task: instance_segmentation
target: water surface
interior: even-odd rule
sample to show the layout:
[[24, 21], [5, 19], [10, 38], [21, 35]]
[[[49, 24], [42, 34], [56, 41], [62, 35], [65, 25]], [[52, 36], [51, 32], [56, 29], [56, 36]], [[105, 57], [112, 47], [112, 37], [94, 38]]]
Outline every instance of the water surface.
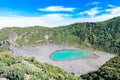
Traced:
[[56, 60], [67, 60], [81, 58], [93, 58], [94, 56], [94, 55], [86, 51], [82, 50], [59, 50], [61, 51], [57, 51], [53, 53], [50, 57], [51, 59]]

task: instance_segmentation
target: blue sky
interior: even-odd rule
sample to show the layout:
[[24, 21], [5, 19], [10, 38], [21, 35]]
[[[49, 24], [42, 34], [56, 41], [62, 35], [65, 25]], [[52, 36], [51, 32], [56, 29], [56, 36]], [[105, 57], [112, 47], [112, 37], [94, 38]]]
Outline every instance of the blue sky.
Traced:
[[0, 27], [16, 26], [20, 26], [20, 27], [38, 25], [52, 27], [57, 26], [71, 24], [77, 22], [91, 22], [102, 21], [115, 17], [120, 16], [120, 0], [1, 0], [0, 3]]

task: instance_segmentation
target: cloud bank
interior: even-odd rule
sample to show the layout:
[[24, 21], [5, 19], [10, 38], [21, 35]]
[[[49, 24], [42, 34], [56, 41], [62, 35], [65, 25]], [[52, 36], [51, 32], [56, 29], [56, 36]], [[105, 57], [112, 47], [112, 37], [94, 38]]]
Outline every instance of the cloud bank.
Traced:
[[62, 6], [48, 6], [50, 7], [42, 8], [37, 9], [40, 11], [47, 11], [45, 12], [49, 11], [54, 12], [67, 11], [72, 12], [76, 9], [74, 8], [70, 8], [72, 7], [66, 8]]
[[[66, 25], [71, 24], [77, 22], [95, 22], [102, 21], [115, 17], [120, 16], [120, 8], [118, 5], [117, 7], [109, 5], [111, 7], [103, 10], [100, 10], [99, 7], [94, 7], [88, 10], [82, 11], [78, 13], [69, 14], [67, 13], [54, 13], [56, 12], [49, 14], [47, 14], [39, 16], [33, 17], [19, 16], [15, 15], [17, 16], [0, 16], [0, 28], [7, 27], [11, 27], [16, 26], [20, 27], [33, 26], [37, 25], [51, 27]], [[70, 11], [70, 12], [74, 11], [75, 8], [70, 8], [60, 7], [59, 5], [59, 9], [55, 8], [51, 9], [50, 7], [50, 9], [48, 8], [42, 9], [45, 11]], [[85, 14], [89, 16], [85, 17], [81, 17], [81, 15], [85, 15]], [[79, 16], [74, 18], [73, 16], [74, 16], [76, 15]]]

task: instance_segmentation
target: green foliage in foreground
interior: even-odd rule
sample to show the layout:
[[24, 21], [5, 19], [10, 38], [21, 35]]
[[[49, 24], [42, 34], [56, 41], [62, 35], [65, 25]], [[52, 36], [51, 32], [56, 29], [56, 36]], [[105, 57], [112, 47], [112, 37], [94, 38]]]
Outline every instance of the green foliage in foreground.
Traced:
[[35, 59], [34, 57], [26, 58], [27, 57], [23, 57], [13, 56], [12, 54], [4, 53], [6, 52], [1, 52], [0, 55], [0, 76], [4, 75], [2, 76], [6, 78], [9, 80], [81, 80], [81, 78], [68, 73], [63, 70], [59, 68], [46, 63], [41, 63], [36, 60]]
[[92, 72], [88, 72], [90, 73], [80, 76], [84, 79], [89, 80], [120, 80], [120, 56], [116, 57], [115, 57], [110, 60], [104, 64], [100, 69], [99, 67], [99, 70]]

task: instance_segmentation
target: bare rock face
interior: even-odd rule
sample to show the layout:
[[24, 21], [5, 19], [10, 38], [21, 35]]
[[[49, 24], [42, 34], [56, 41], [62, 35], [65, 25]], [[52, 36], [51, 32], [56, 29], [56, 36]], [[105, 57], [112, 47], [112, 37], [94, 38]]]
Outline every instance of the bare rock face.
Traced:
[[17, 33], [16, 32], [12, 32], [9, 37], [8, 37], [10, 42], [13, 43], [11, 42], [16, 42], [16, 41], [18, 38], [19, 37]]
[[28, 43], [29, 41], [28, 37], [24, 37], [25, 42]]
[[44, 38], [46, 40], [48, 40], [49, 36], [50, 35], [45, 35]]
[[0, 42], [0, 48], [4, 47], [5, 46], [9, 46], [10, 44], [8, 40], [3, 40], [5, 41]]
[[8, 39], [11, 45], [18, 46], [19, 46], [16, 42], [19, 37], [17, 33], [14, 31], [9, 35]]

